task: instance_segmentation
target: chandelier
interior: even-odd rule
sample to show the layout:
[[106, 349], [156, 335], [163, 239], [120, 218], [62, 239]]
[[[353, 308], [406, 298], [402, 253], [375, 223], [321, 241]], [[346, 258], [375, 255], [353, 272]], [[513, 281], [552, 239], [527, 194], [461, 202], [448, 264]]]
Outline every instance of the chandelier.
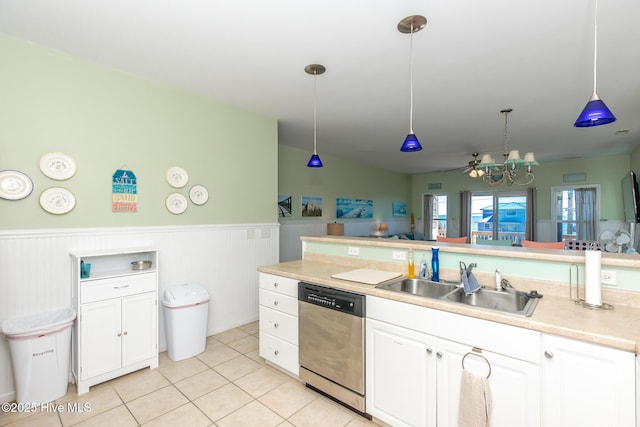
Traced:
[[504, 159], [503, 163], [496, 163], [493, 157], [489, 154], [483, 154], [477, 169], [484, 171], [484, 174], [476, 174], [476, 177], [482, 177], [483, 181], [490, 186], [498, 186], [506, 183], [509, 187], [514, 184], [519, 185], [527, 185], [533, 182], [535, 178], [531, 167], [539, 165], [533, 152], [527, 152], [522, 160], [520, 157], [519, 150], [509, 150], [508, 125], [508, 116], [513, 110], [509, 108], [500, 111], [504, 116], [504, 151], [503, 155]]

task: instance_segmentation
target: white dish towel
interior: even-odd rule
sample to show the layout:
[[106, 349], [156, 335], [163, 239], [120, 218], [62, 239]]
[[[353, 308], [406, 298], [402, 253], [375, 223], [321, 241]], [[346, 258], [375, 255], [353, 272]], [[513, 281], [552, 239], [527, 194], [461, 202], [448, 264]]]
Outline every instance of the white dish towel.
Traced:
[[488, 379], [484, 376], [477, 375], [463, 369], [461, 378], [458, 423], [458, 427], [489, 427], [490, 425], [492, 402]]

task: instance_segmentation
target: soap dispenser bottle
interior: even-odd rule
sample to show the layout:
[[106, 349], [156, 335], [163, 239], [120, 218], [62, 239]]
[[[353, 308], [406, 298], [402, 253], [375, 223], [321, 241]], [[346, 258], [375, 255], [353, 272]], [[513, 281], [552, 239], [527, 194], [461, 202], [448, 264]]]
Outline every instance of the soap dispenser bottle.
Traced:
[[431, 262], [432, 266], [432, 278], [431, 280], [435, 282], [439, 282], [439, 260], [438, 256], [439, 252], [439, 247], [432, 247], [432, 258]]
[[408, 267], [407, 265], [408, 271], [408, 278], [415, 278], [415, 274], [414, 259], [413, 250], [409, 248], [408, 257]]
[[426, 253], [423, 253], [422, 260], [421, 258], [419, 277], [421, 279], [427, 279], [428, 277], [428, 269], [427, 264]]

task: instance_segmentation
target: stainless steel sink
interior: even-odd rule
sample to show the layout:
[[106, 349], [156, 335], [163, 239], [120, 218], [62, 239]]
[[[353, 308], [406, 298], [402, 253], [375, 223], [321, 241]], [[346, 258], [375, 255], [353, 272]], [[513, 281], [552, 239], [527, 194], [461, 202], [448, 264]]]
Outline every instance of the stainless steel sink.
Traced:
[[470, 295], [466, 295], [463, 289], [459, 289], [446, 295], [443, 299], [472, 306], [525, 316], [531, 316], [538, 302], [538, 298], [531, 298], [529, 294], [511, 289], [508, 290], [498, 291], [486, 288], [481, 288], [480, 290]]
[[407, 293], [420, 296], [432, 298], [439, 298], [444, 296], [456, 289], [456, 285], [447, 283], [435, 282], [423, 279], [419, 279], [415, 278], [411, 279], [406, 278], [401, 280], [377, 286], [377, 288]]

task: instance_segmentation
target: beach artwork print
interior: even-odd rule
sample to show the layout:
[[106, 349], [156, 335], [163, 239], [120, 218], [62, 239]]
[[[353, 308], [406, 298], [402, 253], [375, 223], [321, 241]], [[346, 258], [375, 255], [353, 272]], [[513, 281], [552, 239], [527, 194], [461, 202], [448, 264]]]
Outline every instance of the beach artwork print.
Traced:
[[336, 198], [336, 204], [337, 212], [336, 214], [337, 218], [373, 218], [373, 200], [367, 199]]
[[406, 203], [402, 202], [393, 202], [392, 205], [392, 215], [396, 217], [406, 217], [407, 210], [406, 207]]
[[289, 195], [278, 195], [278, 201], [277, 205], [278, 217], [292, 217], [292, 197]]
[[322, 197], [316, 197], [302, 196], [301, 211], [301, 217], [322, 217]]

